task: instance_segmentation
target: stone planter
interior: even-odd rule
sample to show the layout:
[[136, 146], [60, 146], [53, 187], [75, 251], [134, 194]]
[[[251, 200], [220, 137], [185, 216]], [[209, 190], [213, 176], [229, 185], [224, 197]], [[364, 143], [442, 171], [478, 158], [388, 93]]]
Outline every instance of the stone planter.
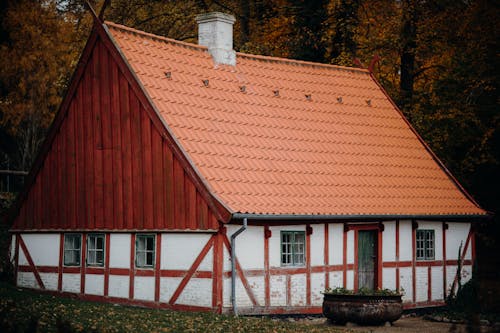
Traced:
[[325, 293], [323, 304], [323, 315], [332, 321], [339, 324], [344, 324], [347, 322], [351, 322], [364, 325], [369, 324], [381, 324], [387, 322], [392, 323], [400, 318], [403, 310], [402, 305], [401, 295], [394, 296], [376, 295], [353, 295], [331, 294]]

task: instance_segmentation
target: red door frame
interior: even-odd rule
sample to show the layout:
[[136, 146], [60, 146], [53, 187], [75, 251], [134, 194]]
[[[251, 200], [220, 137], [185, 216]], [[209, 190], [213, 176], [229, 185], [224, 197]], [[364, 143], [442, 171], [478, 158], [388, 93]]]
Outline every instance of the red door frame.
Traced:
[[354, 232], [354, 290], [357, 292], [358, 288], [358, 232], [361, 230], [373, 230], [377, 231], [377, 240], [376, 267], [375, 282], [374, 284], [376, 289], [382, 288], [382, 233], [384, 229], [384, 226], [382, 222], [375, 224], [355, 224], [347, 225], [347, 229], [355, 231]]

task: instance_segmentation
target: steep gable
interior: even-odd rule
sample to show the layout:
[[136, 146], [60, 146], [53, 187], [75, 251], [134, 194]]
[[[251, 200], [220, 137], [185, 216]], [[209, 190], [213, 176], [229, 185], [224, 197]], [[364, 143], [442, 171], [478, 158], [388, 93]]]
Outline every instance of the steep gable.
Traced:
[[216, 204], [183, 154], [176, 146], [140, 89], [134, 77], [101, 27], [97, 27], [90, 38], [76, 74], [50, 134], [31, 174], [31, 182], [19, 201], [19, 211], [11, 230], [42, 230], [51, 229], [74, 230], [216, 230], [219, 226], [218, 220], [228, 219], [220, 214], [225, 210]]
[[237, 54], [237, 66], [215, 66], [205, 48], [152, 35], [108, 22], [108, 30], [158, 111], [215, 195], [234, 212], [262, 214], [332, 215], [345, 216], [408, 216], [485, 215], [484, 211], [477, 206], [428, 149], [370, 74], [364, 70], [266, 57]]

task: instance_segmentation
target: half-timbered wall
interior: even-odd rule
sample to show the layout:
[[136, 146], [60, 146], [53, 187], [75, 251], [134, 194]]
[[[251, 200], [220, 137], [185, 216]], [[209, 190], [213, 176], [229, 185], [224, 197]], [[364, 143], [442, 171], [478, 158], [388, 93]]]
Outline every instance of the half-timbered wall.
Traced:
[[[321, 312], [322, 298], [321, 291], [328, 287], [332, 288], [341, 287], [348, 289], [357, 289], [356, 230], [371, 229], [379, 230], [379, 260], [378, 267], [379, 281], [377, 287], [402, 291], [404, 306], [408, 308], [443, 304], [453, 285], [457, 283], [456, 279], [458, 254], [461, 245], [461, 261], [463, 259], [462, 284], [471, 278], [474, 241], [470, 223], [451, 223], [419, 221], [392, 221], [381, 224], [350, 223], [310, 224], [309, 233], [306, 225], [264, 226], [249, 226], [237, 239], [236, 253], [237, 259], [237, 273], [236, 296], [239, 311], [243, 313], [314, 313]], [[281, 230], [292, 231], [306, 231], [306, 265], [301, 267], [282, 267], [280, 260], [280, 234]], [[417, 229], [435, 230], [435, 260], [417, 261], [415, 257], [415, 234]], [[228, 312], [231, 307], [231, 269], [229, 247], [224, 251], [224, 284], [223, 305]], [[227, 233], [229, 238], [240, 226], [228, 226]]]
[[181, 230], [186, 229], [199, 230], [218, 229], [218, 224], [206, 201], [185, 170], [185, 165], [176, 156], [152, 119], [132, 86], [131, 75], [126, 75], [126, 67], [117, 63], [116, 53], [110, 53], [105, 43], [98, 38], [81, 76], [71, 100], [62, 122], [34, 181], [23, 203], [13, 226], [13, 230], [45, 230], [50, 229], [85, 230]]
[[[378, 228], [382, 241], [379, 245], [380, 259], [378, 269], [380, 279], [377, 287], [402, 290], [405, 308], [443, 304], [446, 296], [457, 282], [456, 276], [459, 248], [463, 267], [461, 274], [463, 284], [471, 277], [474, 245], [469, 223], [393, 221], [384, 223], [383, 229], [377, 224], [320, 224], [302, 225], [266, 226], [249, 226], [236, 240], [236, 302], [240, 313], [321, 313], [322, 291], [326, 288], [343, 287], [349, 289], [356, 288], [356, 231], [368, 228]], [[84, 264], [77, 267], [64, 267], [63, 262], [63, 233], [31, 233], [17, 234], [12, 244], [12, 255], [17, 268], [17, 282], [19, 286], [79, 294], [85, 298], [179, 309], [206, 310], [231, 312], [231, 280], [230, 237], [240, 226], [230, 225], [216, 233], [156, 233], [156, 254], [154, 268], [140, 269], [135, 267], [135, 233], [106, 233], [106, 256], [103, 267], [88, 267]], [[280, 259], [280, 232], [281, 231], [306, 231], [306, 265], [298, 267], [282, 267]], [[435, 229], [435, 260], [419, 261], [415, 260], [415, 228]], [[81, 263], [85, 263], [85, 238], [87, 234], [83, 233]]]

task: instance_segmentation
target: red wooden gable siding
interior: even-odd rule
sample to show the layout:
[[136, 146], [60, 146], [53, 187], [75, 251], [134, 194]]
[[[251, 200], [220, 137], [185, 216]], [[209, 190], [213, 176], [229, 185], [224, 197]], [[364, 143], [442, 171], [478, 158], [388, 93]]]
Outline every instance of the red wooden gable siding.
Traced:
[[166, 140], [158, 131], [133, 88], [104, 41], [98, 38], [75, 91], [69, 104], [69, 108], [33, 182], [22, 203], [12, 229], [17, 230], [98, 230], [178, 230], [189, 229], [197, 230], [218, 229], [218, 223], [206, 200], [187, 173], [182, 163], [172, 151]]

